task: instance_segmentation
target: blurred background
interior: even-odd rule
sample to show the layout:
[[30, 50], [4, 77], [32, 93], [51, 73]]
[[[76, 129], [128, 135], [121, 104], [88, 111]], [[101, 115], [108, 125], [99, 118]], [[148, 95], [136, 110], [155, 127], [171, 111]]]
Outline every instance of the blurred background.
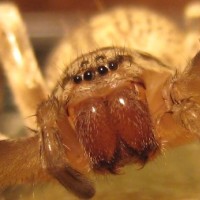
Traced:
[[[46, 57], [53, 47], [62, 36], [71, 32], [72, 29], [77, 26], [81, 23], [85, 21], [90, 17], [95, 14], [100, 13], [113, 7], [120, 6], [143, 6], [148, 7], [166, 15], [174, 20], [178, 20], [181, 25], [182, 21], [182, 14], [186, 5], [192, 1], [188, 0], [161, 0], [123, 0], [125, 1], [117, 0], [86, 0], [82, 1], [76, 0], [15, 0], [11, 1], [17, 4], [25, 20], [30, 37], [34, 46], [35, 51], [41, 65], [43, 66]], [[4, 2], [11, 2], [9, 1], [1, 1]]]
[[[76, 0], [43, 0], [45, 1], [37, 0], [13, 0], [13, 2], [17, 3], [23, 12], [24, 11], [28, 12], [37, 11], [47, 11], [58, 12], [62, 11], [67, 12], [73, 12], [77, 11], [86, 12], [94, 12], [97, 8], [98, 1], [106, 6], [106, 8], [111, 6], [116, 5], [122, 4], [122, 0], [86, 0], [82, 1]], [[182, 9], [187, 3], [191, 1], [192, 0], [167, 0], [169, 1], [163, 0], [162, 1], [156, 0], [123, 0], [123, 4], [140, 4], [152, 7], [157, 8], [164, 10], [178, 9]]]

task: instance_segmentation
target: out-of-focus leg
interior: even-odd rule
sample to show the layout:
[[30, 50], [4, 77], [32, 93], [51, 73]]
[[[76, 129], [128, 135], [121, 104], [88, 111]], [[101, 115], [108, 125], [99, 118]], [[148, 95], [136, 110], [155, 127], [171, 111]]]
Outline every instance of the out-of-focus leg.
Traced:
[[176, 122], [186, 129], [191, 135], [195, 135], [199, 137], [200, 135], [200, 51], [193, 59], [190, 63], [186, 69], [184, 73], [179, 76], [177, 76], [172, 84], [170, 94], [172, 102], [171, 108], [171, 112]]
[[184, 16], [185, 18], [185, 24], [187, 33], [185, 41], [185, 48], [187, 52], [189, 58], [193, 58], [197, 52], [198, 51], [200, 50], [200, 3], [199, 1], [195, 1], [191, 3], [185, 8]]
[[8, 138], [4, 135], [0, 133], [0, 140], [4, 140]]
[[[39, 68], [36, 61], [32, 48], [28, 39], [27, 33], [25, 27], [18, 11], [15, 5], [6, 3], [1, 3], [0, 8], [0, 61], [15, 99], [15, 101], [23, 117], [28, 117], [35, 114], [37, 106], [41, 101], [45, 99], [48, 92], [43, 79]], [[31, 118], [25, 121], [27, 126], [34, 127], [35, 118]]]

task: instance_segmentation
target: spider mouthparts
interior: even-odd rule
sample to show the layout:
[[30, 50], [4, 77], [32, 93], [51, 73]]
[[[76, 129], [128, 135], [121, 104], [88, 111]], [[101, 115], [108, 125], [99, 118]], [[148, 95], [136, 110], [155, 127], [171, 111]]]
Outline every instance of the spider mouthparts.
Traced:
[[144, 92], [144, 88], [140, 85], [135, 83], [128, 83], [114, 89], [108, 94], [104, 96], [90, 97], [74, 105], [69, 106], [69, 117], [71, 117], [74, 124], [74, 128], [78, 138], [82, 144], [85, 151], [90, 160], [90, 164], [94, 171], [102, 172], [107, 171], [115, 174], [119, 172], [119, 168], [129, 163], [138, 163], [144, 165], [149, 159], [158, 149], [159, 146], [154, 135], [153, 128]]

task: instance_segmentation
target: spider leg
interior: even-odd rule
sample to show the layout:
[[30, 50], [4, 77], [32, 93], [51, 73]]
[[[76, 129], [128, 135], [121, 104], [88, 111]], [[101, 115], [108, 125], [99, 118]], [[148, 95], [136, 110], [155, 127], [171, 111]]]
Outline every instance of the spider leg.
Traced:
[[4, 135], [0, 133], [0, 140], [4, 140], [8, 138]]
[[[14, 95], [16, 104], [19, 106], [19, 109], [23, 117], [27, 117], [34, 114], [38, 104], [45, 99], [47, 92], [48, 92], [44, 81], [36, 61], [32, 48], [28, 39], [27, 33], [25, 27], [18, 11], [15, 5], [8, 3], [0, 3], [0, 39], [1, 43], [0, 48], [0, 60], [2, 64], [3, 69], [6, 76], [11, 89]], [[28, 119], [31, 121], [27, 125], [34, 128], [34, 120]]]
[[188, 4], [186, 8], [185, 9], [184, 15], [185, 19], [185, 23], [187, 32], [185, 42], [185, 48], [190, 59], [194, 57], [196, 53], [196, 52], [200, 50], [200, 45], [199, 41], [200, 37], [200, 3], [199, 1], [195, 1], [193, 2]]
[[175, 120], [190, 133], [195, 135], [200, 136], [200, 52], [198, 52], [184, 72], [184, 73], [177, 77], [173, 84], [172, 85], [171, 90], [171, 94], [172, 104], [171, 111]]
[[[39, 106], [37, 114], [38, 124], [40, 128], [41, 136], [41, 155], [43, 168], [47, 170], [49, 173], [51, 175], [59, 181], [64, 187], [72, 192], [79, 197], [84, 198], [90, 198], [94, 195], [95, 191], [92, 183], [81, 173], [74, 169], [68, 164], [70, 163], [66, 155], [61, 135], [61, 131], [57, 124], [58, 120], [59, 120], [61, 107], [58, 101], [55, 97], [50, 97], [50, 99], [44, 102]], [[70, 127], [67, 131], [68, 135], [70, 131]], [[67, 124], [67, 121], [64, 123]]]
[[0, 175], [1, 173], [0, 180], [0, 190], [17, 184], [26, 183], [33, 183], [39, 180], [49, 180], [50, 176], [45, 171], [42, 167], [41, 163], [40, 154], [39, 135], [34, 136], [17, 140], [10, 140], [1, 138], [0, 143]]

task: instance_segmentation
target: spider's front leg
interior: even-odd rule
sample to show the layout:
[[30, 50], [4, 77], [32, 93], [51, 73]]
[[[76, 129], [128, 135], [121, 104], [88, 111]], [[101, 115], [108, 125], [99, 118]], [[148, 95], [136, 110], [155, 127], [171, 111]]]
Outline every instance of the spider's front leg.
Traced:
[[77, 160], [80, 156], [84, 158], [78, 149], [77, 143], [73, 141], [73, 131], [67, 119], [67, 115], [63, 111], [59, 101], [53, 96], [50, 99], [44, 102], [39, 106], [37, 114], [38, 123], [41, 134], [41, 152], [43, 168], [44, 168], [66, 188], [78, 196], [82, 198], [90, 198], [95, 194], [95, 190], [92, 184], [80, 171], [83, 171], [84, 167], [80, 166], [80, 162], [78, 163], [80, 170], [76, 166], [72, 166], [74, 162], [77, 162], [72, 159]]
[[200, 136], [200, 81], [200, 52], [197, 53], [197, 54], [189, 64], [188, 66], [183, 73], [174, 77], [172, 81], [168, 85], [169, 92], [168, 93], [170, 97], [168, 103], [169, 108], [170, 112], [177, 123], [183, 127], [190, 133], [193, 135]]

